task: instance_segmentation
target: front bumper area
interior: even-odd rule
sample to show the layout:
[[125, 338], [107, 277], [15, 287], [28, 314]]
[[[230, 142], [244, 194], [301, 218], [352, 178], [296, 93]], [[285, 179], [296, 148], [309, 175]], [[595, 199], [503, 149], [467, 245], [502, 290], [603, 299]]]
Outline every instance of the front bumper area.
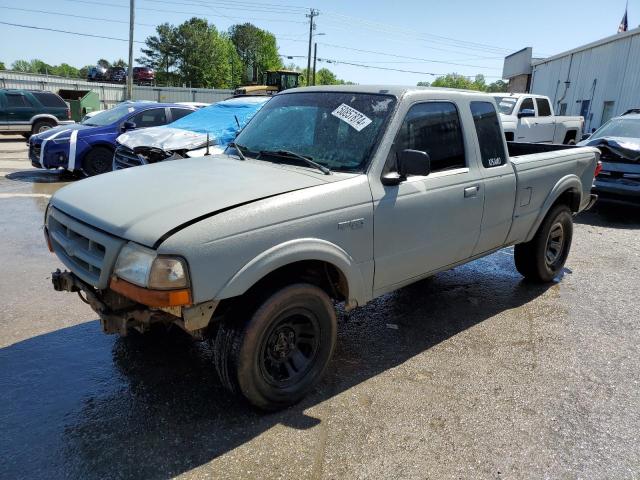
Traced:
[[202, 339], [219, 302], [211, 301], [189, 307], [151, 308], [136, 302], [110, 289], [98, 290], [82, 280], [71, 272], [58, 270], [52, 273], [51, 278], [54, 290], [78, 293], [81, 299], [90, 306], [99, 316], [103, 331], [108, 334], [118, 334], [125, 337], [132, 328], [142, 333], [148, 330], [153, 324], [177, 325], [195, 338]]

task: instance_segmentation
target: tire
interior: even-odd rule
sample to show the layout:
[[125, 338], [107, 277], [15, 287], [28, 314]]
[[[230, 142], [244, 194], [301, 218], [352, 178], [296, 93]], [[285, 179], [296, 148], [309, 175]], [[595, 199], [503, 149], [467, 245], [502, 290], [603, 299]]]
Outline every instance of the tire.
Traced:
[[254, 406], [264, 410], [277, 410], [298, 402], [321, 378], [331, 358], [336, 341], [336, 316], [332, 302], [324, 291], [313, 285], [300, 283], [287, 286], [270, 295], [246, 313], [232, 314], [220, 324], [215, 340], [214, 362], [222, 383], [229, 391], [242, 396]]
[[98, 146], [91, 149], [85, 156], [83, 163], [83, 170], [87, 176], [94, 176], [112, 171], [113, 161], [113, 151], [106, 147]]
[[565, 205], [555, 205], [548, 213], [532, 240], [515, 246], [514, 255], [516, 269], [527, 279], [539, 283], [551, 282], [563, 269], [571, 247], [573, 228], [573, 219], [569, 207]]
[[31, 136], [31, 133], [29, 133], [26, 132], [21, 134], [27, 141]]
[[566, 144], [569, 145], [576, 145], [576, 140], [572, 138], [573, 139], [568, 140]]
[[32, 128], [32, 135], [42, 133], [56, 126], [57, 125], [53, 122], [48, 120], [41, 120], [35, 122]]

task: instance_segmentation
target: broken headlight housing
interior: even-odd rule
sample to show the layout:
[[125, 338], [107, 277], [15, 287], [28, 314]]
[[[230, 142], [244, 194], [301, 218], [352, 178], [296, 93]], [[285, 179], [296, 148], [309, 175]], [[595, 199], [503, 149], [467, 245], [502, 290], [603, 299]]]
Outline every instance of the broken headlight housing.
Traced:
[[114, 273], [117, 277], [140, 287], [159, 290], [167, 290], [187, 288], [189, 284], [188, 271], [185, 260], [179, 257], [167, 256], [159, 256], [156, 251], [129, 241], [121, 251], [116, 262]]

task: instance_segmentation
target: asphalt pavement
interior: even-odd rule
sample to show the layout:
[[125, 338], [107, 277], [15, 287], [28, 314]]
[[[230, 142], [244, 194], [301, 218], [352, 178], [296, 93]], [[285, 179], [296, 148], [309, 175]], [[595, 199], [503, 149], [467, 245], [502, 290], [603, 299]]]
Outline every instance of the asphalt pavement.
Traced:
[[213, 368], [211, 345], [168, 336], [118, 338], [102, 334], [95, 314], [73, 294], [52, 291], [49, 273], [62, 265], [45, 247], [41, 225], [49, 196], [70, 181], [68, 176], [31, 168], [22, 138], [0, 136], [0, 479], [238, 478], [337, 478], [640, 479], [640, 312], [638, 290], [640, 275], [640, 209], [601, 204], [576, 218], [573, 247], [563, 276], [544, 288], [523, 281], [514, 268], [511, 248], [380, 298], [346, 316], [341, 312], [337, 350], [325, 379], [302, 403], [279, 413], [262, 414], [231, 397], [223, 390]]

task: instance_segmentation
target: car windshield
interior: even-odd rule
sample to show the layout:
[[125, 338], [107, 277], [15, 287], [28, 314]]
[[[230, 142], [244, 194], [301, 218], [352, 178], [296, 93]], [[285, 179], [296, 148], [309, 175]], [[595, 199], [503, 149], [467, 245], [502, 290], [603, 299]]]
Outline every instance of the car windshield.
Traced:
[[259, 152], [276, 152], [288, 151], [304, 156], [332, 170], [345, 171], [363, 171], [367, 167], [379, 137], [394, 108], [396, 100], [393, 96], [381, 94], [366, 94], [343, 92], [311, 92], [279, 95], [268, 102], [254, 117], [236, 138], [235, 142], [246, 156], [264, 158]]
[[517, 98], [513, 97], [495, 96], [495, 99], [500, 113], [507, 115], [511, 115], [517, 102]]
[[625, 117], [613, 119], [603, 125], [595, 132], [593, 134], [590, 139], [594, 139], [606, 137], [619, 137], [640, 139], [640, 119], [623, 118]]
[[106, 110], [86, 119], [82, 121], [82, 124], [90, 126], [103, 126], [111, 124], [119, 120], [124, 116], [135, 111], [134, 106], [123, 104], [112, 109]]

